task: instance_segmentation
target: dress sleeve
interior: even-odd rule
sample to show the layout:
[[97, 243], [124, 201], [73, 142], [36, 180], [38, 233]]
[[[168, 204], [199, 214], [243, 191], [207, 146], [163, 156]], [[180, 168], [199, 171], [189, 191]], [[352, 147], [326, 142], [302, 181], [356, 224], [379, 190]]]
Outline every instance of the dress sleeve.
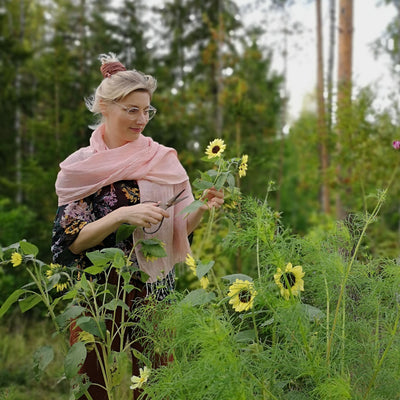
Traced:
[[77, 201], [59, 207], [54, 222], [52, 236], [52, 244], [51, 249], [53, 256], [53, 262], [67, 266], [71, 266], [74, 264], [79, 263], [79, 261], [85, 254], [77, 255], [72, 252], [68, 249], [85, 225], [95, 220], [92, 204], [87, 198], [83, 200]]

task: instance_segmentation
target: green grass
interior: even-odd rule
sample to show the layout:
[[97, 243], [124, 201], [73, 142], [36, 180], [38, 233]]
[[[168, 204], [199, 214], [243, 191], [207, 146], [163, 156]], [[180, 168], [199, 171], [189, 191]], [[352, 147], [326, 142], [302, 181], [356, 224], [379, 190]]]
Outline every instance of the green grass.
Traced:
[[[63, 357], [59, 350], [62, 338], [53, 336], [53, 327], [44, 317], [36, 316], [22, 316], [17, 309], [14, 314], [10, 314], [8, 318], [3, 320], [0, 329], [0, 400], [33, 400], [37, 399], [44, 400], [67, 400], [69, 396], [69, 383], [63, 377]], [[43, 375], [37, 379], [35, 375], [33, 357], [36, 350], [45, 344], [54, 347], [55, 358]]]

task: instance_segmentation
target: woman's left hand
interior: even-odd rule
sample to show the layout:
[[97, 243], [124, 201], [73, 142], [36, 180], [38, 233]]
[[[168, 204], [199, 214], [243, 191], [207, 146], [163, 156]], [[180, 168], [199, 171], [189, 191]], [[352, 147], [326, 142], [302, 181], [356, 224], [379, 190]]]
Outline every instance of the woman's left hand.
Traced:
[[224, 194], [223, 189], [217, 190], [213, 187], [212, 188], [205, 190], [201, 199], [204, 201], [207, 200], [205, 204], [200, 208], [205, 211], [212, 208], [219, 208], [223, 205], [224, 201]]

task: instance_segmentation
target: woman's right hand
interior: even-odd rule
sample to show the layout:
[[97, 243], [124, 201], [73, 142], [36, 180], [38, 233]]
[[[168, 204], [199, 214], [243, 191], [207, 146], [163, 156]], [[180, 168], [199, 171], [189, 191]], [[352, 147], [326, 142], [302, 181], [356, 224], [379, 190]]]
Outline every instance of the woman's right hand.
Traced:
[[121, 207], [113, 212], [118, 213], [118, 218], [121, 224], [125, 223], [127, 224], [149, 228], [153, 225], [160, 223], [163, 218], [168, 218], [169, 216], [168, 212], [162, 208], [158, 206], [158, 203], [154, 202], [142, 203], [130, 206]]
[[131, 206], [121, 207], [115, 210], [101, 218], [85, 225], [69, 248], [74, 254], [78, 254], [101, 243], [106, 237], [117, 230], [124, 223], [136, 226], [140, 226], [145, 228], [149, 228], [154, 224], [160, 223], [163, 217], [168, 218], [169, 214], [156, 203], [149, 202], [151, 203], [142, 203]]

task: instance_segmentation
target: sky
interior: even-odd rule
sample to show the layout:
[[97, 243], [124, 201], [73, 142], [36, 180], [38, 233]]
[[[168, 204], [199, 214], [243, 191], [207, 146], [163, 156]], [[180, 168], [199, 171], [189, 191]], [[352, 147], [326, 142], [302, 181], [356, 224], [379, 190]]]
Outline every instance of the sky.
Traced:
[[[371, 85], [378, 91], [376, 106], [381, 106], [385, 105], [391, 87], [393, 83], [389, 75], [389, 58], [384, 56], [376, 60], [370, 48], [371, 43], [381, 36], [389, 22], [395, 17], [396, 12], [393, 6], [376, 6], [377, 0], [354, 0], [353, 21], [354, 26], [353, 59], [353, 80], [356, 88]], [[288, 44], [289, 54], [289, 60], [287, 70], [287, 90], [290, 98], [289, 103], [289, 119], [297, 118], [303, 106], [305, 97], [315, 90], [316, 80], [316, 58], [315, 27], [316, 21], [315, 1], [308, 2], [299, 0], [297, 5], [291, 7], [292, 21], [301, 21], [305, 28], [302, 34], [290, 39]], [[254, 7], [254, 11], [248, 8], [244, 14], [246, 21], [251, 24], [259, 22], [267, 24], [272, 21], [266, 21], [261, 10]], [[328, 39], [329, 16], [328, 1], [323, 1], [323, 23], [326, 28], [323, 39], [324, 43], [324, 52], [327, 57], [328, 45]], [[282, 71], [283, 65], [282, 59], [279, 55], [273, 58], [273, 68], [277, 71]], [[239, 7], [248, 4], [248, 0], [236, 0]], [[325, 59], [325, 69], [327, 64]], [[337, 62], [337, 54], [335, 56]]]

